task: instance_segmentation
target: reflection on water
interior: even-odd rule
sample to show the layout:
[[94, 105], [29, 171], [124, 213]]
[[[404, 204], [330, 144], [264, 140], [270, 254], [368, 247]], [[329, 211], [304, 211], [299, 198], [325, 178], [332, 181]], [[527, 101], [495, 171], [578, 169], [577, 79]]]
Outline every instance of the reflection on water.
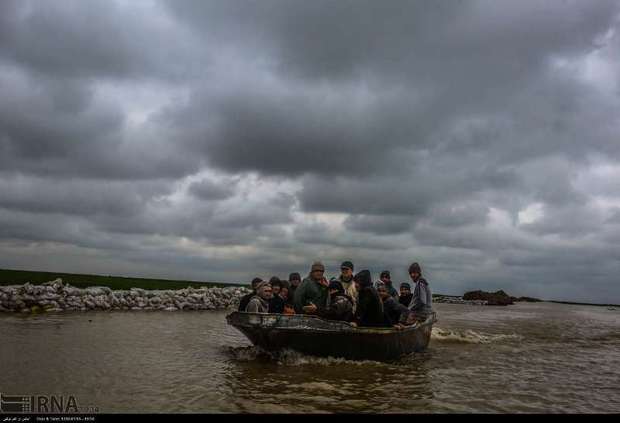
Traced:
[[0, 315], [0, 392], [11, 394], [73, 394], [81, 406], [96, 406], [104, 412], [472, 412], [620, 412], [620, 396], [616, 383], [620, 378], [620, 312], [604, 308], [539, 303], [500, 307], [490, 307], [438, 304], [439, 323], [434, 327], [429, 350], [391, 363], [346, 361], [342, 359], [310, 357], [288, 350], [275, 357], [258, 351], [235, 329], [226, 325], [224, 312], [104, 312], [49, 314], [34, 316]]

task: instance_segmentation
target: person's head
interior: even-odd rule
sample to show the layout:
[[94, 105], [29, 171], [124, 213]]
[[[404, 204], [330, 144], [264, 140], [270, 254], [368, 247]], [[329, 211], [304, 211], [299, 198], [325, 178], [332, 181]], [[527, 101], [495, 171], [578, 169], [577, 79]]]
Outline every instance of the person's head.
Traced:
[[409, 267], [409, 274], [411, 278], [413, 281], [417, 281], [420, 277], [422, 273], [420, 265], [416, 262], [413, 262]]
[[299, 273], [295, 272], [294, 272], [289, 275], [289, 282], [290, 282], [292, 286], [297, 287], [301, 282], [301, 277]]
[[344, 279], [348, 281], [353, 275], [354, 266], [352, 262], [350, 261], [344, 261], [341, 265], [341, 275]]
[[400, 294], [401, 296], [405, 296], [411, 294], [411, 287], [409, 283], [401, 283], [400, 288]]
[[358, 290], [366, 288], [372, 286], [372, 284], [371, 275], [369, 270], [362, 270], [355, 275], [353, 279]]
[[310, 274], [311, 278], [317, 281], [322, 279], [324, 274], [325, 268], [323, 264], [322, 263], [317, 261], [312, 264]]
[[281, 299], [285, 301], [288, 300], [289, 294], [289, 286], [287, 285], [283, 285], [280, 290], [279, 294], [278, 294]]
[[281, 283], [280, 279], [276, 276], [272, 276], [269, 282], [272, 288], [272, 291], [273, 295], [276, 295], [280, 292], [282, 284]]
[[254, 291], [256, 291], [257, 287], [259, 283], [263, 282], [264, 281], [260, 278], [256, 277], [251, 282], [251, 286]]
[[329, 283], [328, 290], [330, 295], [333, 295], [338, 293], [342, 294], [344, 293], [344, 289], [341, 283], [338, 281], [333, 280]]
[[380, 276], [380, 280], [386, 284], [391, 284], [391, 276], [389, 271], [387, 270], [385, 270], [381, 272]]
[[383, 299], [387, 298], [389, 295], [386, 285], [384, 282], [378, 282], [376, 287], [377, 293], [378, 293], [380, 298]]
[[263, 281], [258, 284], [257, 287], [256, 291], [258, 296], [265, 300], [269, 300], [273, 297], [272, 288], [269, 282]]
[[284, 280], [280, 279], [280, 291], [278, 295], [284, 300], [287, 300], [290, 292], [291, 286], [291, 284]]

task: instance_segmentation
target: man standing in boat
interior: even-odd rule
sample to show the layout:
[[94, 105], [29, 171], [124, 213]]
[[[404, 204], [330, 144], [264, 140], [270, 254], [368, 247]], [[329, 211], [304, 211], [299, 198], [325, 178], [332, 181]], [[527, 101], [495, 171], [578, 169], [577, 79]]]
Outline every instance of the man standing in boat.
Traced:
[[353, 313], [355, 313], [358, 295], [358, 293], [353, 280], [353, 274], [354, 266], [351, 261], [344, 261], [341, 265], [341, 273], [339, 277], [335, 277], [330, 280], [330, 282], [336, 281], [340, 282], [344, 290], [344, 293], [352, 299], [353, 303]]
[[300, 286], [296, 289], [294, 297], [294, 305], [296, 313], [309, 314], [316, 314], [318, 308], [324, 308], [328, 306], [328, 298], [329, 300], [328, 287], [329, 283], [324, 276], [325, 268], [321, 262], [316, 262], [312, 264], [309, 276], [303, 280]]
[[418, 320], [424, 320], [432, 311], [432, 295], [427, 281], [422, 276], [421, 266], [416, 262], [410, 265], [409, 270], [409, 274], [414, 286], [413, 296], [410, 303], [409, 308]]

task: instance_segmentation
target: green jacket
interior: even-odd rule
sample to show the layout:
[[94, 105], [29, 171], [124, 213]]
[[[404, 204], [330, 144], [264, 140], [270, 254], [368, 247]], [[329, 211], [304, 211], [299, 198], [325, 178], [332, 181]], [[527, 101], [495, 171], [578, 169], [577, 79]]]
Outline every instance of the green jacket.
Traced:
[[308, 277], [306, 277], [295, 291], [294, 298], [294, 306], [296, 313], [303, 313], [302, 307], [310, 304], [311, 302], [319, 308], [323, 308], [327, 306], [328, 290], [327, 286], [321, 284]]

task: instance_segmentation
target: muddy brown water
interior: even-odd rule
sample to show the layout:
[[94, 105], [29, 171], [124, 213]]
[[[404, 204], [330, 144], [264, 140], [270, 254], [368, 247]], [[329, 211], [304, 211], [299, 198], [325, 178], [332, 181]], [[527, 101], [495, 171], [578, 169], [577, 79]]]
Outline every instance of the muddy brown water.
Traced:
[[431, 412], [620, 412], [620, 309], [543, 303], [520, 303], [513, 306], [502, 307], [435, 304], [439, 322], [435, 324], [429, 350], [392, 363], [360, 362], [306, 356], [290, 351], [275, 359], [258, 354], [242, 334], [226, 324], [224, 311], [186, 312], [116, 312], [60, 313], [31, 316], [0, 314], [0, 393], [7, 395], [73, 395], [80, 407], [96, 407], [102, 412], [394, 412], [402, 413]]

